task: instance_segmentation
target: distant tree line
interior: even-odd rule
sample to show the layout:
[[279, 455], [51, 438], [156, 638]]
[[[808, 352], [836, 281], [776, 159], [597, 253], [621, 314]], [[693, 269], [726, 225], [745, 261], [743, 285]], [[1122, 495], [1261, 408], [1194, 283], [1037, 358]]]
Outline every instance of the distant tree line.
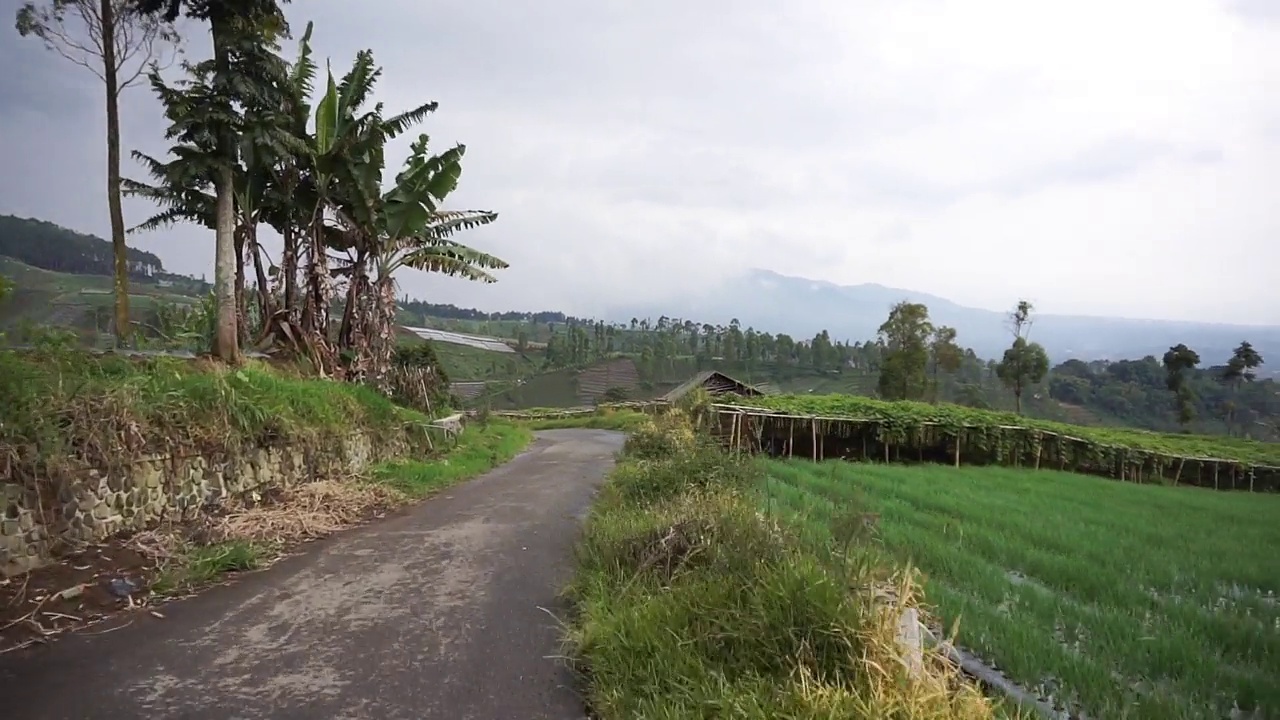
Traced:
[[454, 327], [461, 330], [506, 335], [519, 346], [532, 341], [546, 343], [544, 362], [547, 369], [580, 366], [620, 354], [635, 358], [643, 376], [653, 380], [677, 380], [692, 370], [714, 369], [743, 374], [748, 381], [786, 381], [804, 377], [837, 379], [846, 387], [885, 398], [935, 402], [946, 401], [977, 407], [1010, 406], [1017, 411], [1066, 419], [1126, 425], [1166, 431], [1178, 430], [1272, 437], [1280, 433], [1280, 384], [1257, 379], [1255, 370], [1263, 361], [1246, 341], [1221, 365], [1198, 370], [1199, 356], [1180, 355], [1169, 364], [1151, 356], [1138, 360], [1084, 362], [1071, 359], [1052, 368], [1043, 347], [1033, 340], [1034, 306], [1019, 302], [1008, 315], [1010, 345], [999, 359], [984, 359], [963, 345], [956, 329], [932, 324], [926, 305], [905, 302], [894, 305], [875, 339], [863, 341], [834, 340], [826, 330], [809, 339], [758, 331], [732, 319], [726, 326], [664, 316], [654, 320], [636, 318], [626, 324], [586, 321], [570, 317], [533, 320], [533, 313], [476, 313]]
[[485, 321], [526, 322], [540, 324], [586, 324], [592, 321], [566, 315], [562, 312], [550, 311], [533, 312], [521, 311], [487, 312], [473, 308], [463, 308], [449, 303], [432, 303], [411, 299], [406, 296], [400, 300], [398, 307], [402, 321], [408, 324], [415, 322], [420, 325], [427, 323], [429, 318], [437, 318], [457, 320]]
[[[112, 276], [114, 271], [114, 251], [111, 242], [95, 236], [79, 233], [45, 221], [0, 214], [0, 255], [9, 256], [34, 267], [63, 273]], [[163, 263], [155, 254], [129, 247], [127, 254], [128, 273], [134, 278], [151, 278], [164, 273]]]

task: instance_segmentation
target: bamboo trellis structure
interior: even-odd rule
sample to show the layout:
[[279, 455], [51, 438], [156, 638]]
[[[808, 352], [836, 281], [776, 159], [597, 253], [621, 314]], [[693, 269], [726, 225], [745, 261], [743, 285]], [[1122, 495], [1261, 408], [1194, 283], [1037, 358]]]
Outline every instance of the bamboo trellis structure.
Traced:
[[997, 465], [1068, 471], [1139, 483], [1155, 483], [1258, 492], [1280, 492], [1280, 467], [1248, 463], [1231, 459], [1174, 455], [1095, 441], [1035, 428], [1003, 425], [950, 425], [933, 422], [898, 423], [878, 418], [857, 418], [791, 414], [768, 409], [714, 403], [709, 409], [713, 431], [728, 448], [785, 457], [801, 456], [816, 461], [827, 459], [891, 462], [929, 462], [960, 465]]

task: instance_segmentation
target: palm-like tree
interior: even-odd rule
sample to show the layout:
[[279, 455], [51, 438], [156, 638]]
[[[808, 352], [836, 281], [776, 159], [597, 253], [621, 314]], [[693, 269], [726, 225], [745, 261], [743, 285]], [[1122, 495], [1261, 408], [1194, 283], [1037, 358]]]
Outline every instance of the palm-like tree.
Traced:
[[[241, 101], [240, 137], [231, 174], [236, 290], [243, 309], [246, 251], [251, 251], [265, 338], [306, 350], [321, 369], [338, 370], [338, 351], [347, 351], [354, 376], [379, 376], [390, 363], [394, 343], [395, 273], [406, 267], [487, 282], [495, 281], [489, 271], [507, 267], [504, 261], [455, 241], [457, 233], [495, 221], [496, 212], [444, 210], [442, 203], [458, 184], [465, 147], [461, 145], [430, 155], [425, 134], [413, 143], [410, 156], [389, 187], [384, 188], [385, 145], [436, 110], [434, 102], [386, 118], [381, 105], [365, 106], [382, 72], [368, 50], [358, 54], [350, 71], [339, 81], [328, 71], [323, 93], [313, 107], [309, 101], [318, 69], [311, 56], [309, 24], [294, 64], [287, 66], [276, 57], [269, 72], [255, 76], [262, 82]], [[188, 67], [192, 79], [169, 88], [157, 76], [152, 79], [172, 124], [173, 157], [165, 162], [136, 153], [155, 183], [128, 182], [129, 192], [157, 201], [162, 211], [139, 227], [146, 229], [182, 220], [219, 227], [219, 178], [223, 168], [216, 127], [202, 121], [201, 101], [214, 67]], [[279, 231], [285, 241], [280, 266], [265, 270], [256, 231], [263, 221]], [[335, 278], [345, 284], [345, 305], [335, 344], [329, 341], [329, 309], [335, 296]]]
[[218, 322], [213, 345], [214, 354], [226, 362], [238, 362], [240, 357], [236, 282], [236, 219], [234, 182], [240, 147], [237, 139], [246, 131], [243, 107], [270, 105], [257, 95], [280, 87], [279, 79], [272, 74], [278, 67], [275, 40], [289, 31], [278, 0], [136, 0], [135, 11], [143, 15], [161, 15], [170, 23], [185, 9], [187, 16], [209, 22], [214, 57], [188, 69], [195, 80], [166, 109], [171, 125], [166, 137], [202, 151], [203, 163], [210, 172], [214, 195], [215, 261], [215, 292]]

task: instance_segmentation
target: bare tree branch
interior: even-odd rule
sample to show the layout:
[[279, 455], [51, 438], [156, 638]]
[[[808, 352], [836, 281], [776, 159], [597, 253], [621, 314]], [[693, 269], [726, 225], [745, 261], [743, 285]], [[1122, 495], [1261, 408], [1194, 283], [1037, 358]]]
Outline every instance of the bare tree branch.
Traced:
[[[180, 38], [173, 26], [152, 16], [138, 14], [134, 11], [133, 0], [111, 0], [115, 13], [113, 38], [105, 38], [100, 2], [96, 0], [47, 0], [47, 6], [37, 6], [35, 2], [27, 2], [18, 10], [15, 26], [20, 35], [38, 37], [47, 48], [71, 62], [88, 70], [105, 83], [107, 73], [116, 74], [118, 92], [136, 84], [151, 66], [163, 69], [171, 65], [180, 53]], [[105, 68], [104, 55], [107, 41], [115, 47], [115, 68]]]

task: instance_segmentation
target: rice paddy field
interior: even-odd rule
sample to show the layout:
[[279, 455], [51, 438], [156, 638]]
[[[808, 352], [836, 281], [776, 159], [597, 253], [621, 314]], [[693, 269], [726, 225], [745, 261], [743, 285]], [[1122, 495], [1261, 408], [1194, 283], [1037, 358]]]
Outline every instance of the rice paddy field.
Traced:
[[873, 515], [875, 540], [894, 560], [911, 563], [924, 574], [928, 602], [948, 633], [958, 621], [956, 642], [1024, 687], [1047, 698], [1076, 718], [1280, 718], [1280, 496], [1143, 485], [1058, 472], [992, 467], [909, 466], [796, 460], [767, 462], [769, 509], [792, 517], [809, 533], [829, 536], [852, 511]]

